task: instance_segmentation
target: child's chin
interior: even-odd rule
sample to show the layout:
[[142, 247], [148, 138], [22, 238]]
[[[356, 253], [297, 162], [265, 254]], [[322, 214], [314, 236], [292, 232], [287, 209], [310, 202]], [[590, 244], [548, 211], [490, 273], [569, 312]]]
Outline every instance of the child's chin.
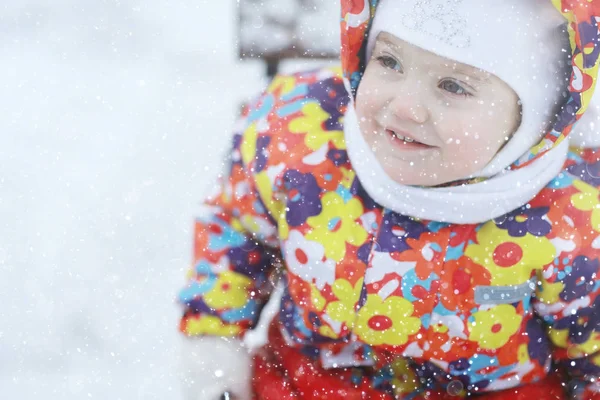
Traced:
[[407, 186], [421, 186], [425, 187], [438, 185], [437, 181], [418, 176], [419, 175], [407, 176], [406, 175], [400, 176], [393, 176], [388, 170], [388, 174], [393, 181], [399, 184]]
[[386, 174], [396, 183], [407, 186], [423, 186], [427, 187], [429, 186], [433, 187], [444, 183], [444, 181], [438, 178], [417, 170], [418, 169], [413, 167], [412, 173], [409, 169], [411, 167], [409, 162], [406, 166], [400, 166], [398, 162], [391, 162], [383, 165]]
[[467, 177], [477, 173], [477, 171], [472, 169], [465, 169], [446, 167], [442, 167], [438, 165], [430, 165], [415, 163], [411, 164], [410, 160], [394, 159], [387, 158], [384, 163], [378, 158], [380, 163], [388, 176], [396, 183], [407, 186], [434, 187], [446, 185], [450, 183], [463, 180]]
[[453, 179], [449, 178], [444, 179], [435, 177], [409, 176], [410, 177], [398, 178], [391, 177], [394, 181], [402, 185], [408, 186], [412, 186], [427, 187], [433, 188], [446, 185], [452, 182], [460, 180], [460, 178]]

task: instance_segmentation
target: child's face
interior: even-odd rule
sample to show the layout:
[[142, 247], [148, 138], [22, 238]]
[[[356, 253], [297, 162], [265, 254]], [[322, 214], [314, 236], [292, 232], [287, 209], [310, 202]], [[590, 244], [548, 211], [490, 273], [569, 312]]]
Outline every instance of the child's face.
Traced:
[[[457, 63], [417, 47], [386, 33], [380, 33], [357, 92], [356, 109], [362, 134], [388, 175], [399, 183], [407, 185], [432, 186], [464, 178], [483, 169], [515, 131], [520, 123], [520, 108], [517, 94], [505, 83], [494, 75], [470, 66]], [[397, 136], [408, 137], [408, 142]]]

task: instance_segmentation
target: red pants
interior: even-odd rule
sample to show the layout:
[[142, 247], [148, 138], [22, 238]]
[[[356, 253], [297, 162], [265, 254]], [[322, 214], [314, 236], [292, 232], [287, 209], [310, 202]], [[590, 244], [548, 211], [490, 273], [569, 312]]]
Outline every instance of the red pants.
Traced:
[[[298, 399], [315, 400], [329, 400], [333, 399], [356, 400], [370, 399], [377, 400], [400, 400], [372, 388], [367, 379], [358, 386], [351, 382], [352, 369], [346, 368], [331, 370], [327, 370], [319, 366], [317, 362], [302, 354], [297, 350], [286, 345], [275, 323], [269, 327], [268, 344], [259, 350], [253, 359], [253, 388], [256, 400], [294, 400]], [[480, 395], [475, 397], [488, 400], [565, 400], [565, 395], [560, 380], [554, 376], [534, 384], [504, 391]], [[458, 397], [443, 393], [427, 393], [414, 400], [457, 400]]]

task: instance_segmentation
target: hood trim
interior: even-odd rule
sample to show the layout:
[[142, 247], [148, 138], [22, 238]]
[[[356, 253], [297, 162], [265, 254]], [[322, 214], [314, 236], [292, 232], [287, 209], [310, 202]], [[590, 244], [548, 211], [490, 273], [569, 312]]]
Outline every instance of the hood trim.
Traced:
[[504, 172], [482, 182], [458, 186], [427, 188], [401, 185], [388, 176], [361, 134], [353, 104], [350, 104], [344, 117], [344, 131], [348, 155], [355, 171], [366, 192], [379, 204], [397, 213], [425, 220], [461, 224], [473, 224], [482, 223], [502, 216], [528, 203], [553, 179], [560, 173], [567, 158], [568, 148], [568, 141], [564, 141], [524, 168]]

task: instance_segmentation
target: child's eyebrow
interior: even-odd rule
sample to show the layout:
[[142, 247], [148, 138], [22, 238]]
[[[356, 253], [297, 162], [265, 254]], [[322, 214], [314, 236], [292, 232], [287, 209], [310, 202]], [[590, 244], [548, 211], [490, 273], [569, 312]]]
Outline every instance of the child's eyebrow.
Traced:
[[[477, 69], [468, 65], [456, 62], [446, 58], [447, 62], [445, 66], [455, 72], [465, 75], [474, 81], [480, 84], [487, 84], [491, 83], [490, 74], [482, 70]], [[382, 32], [376, 39], [376, 44], [384, 44], [388, 46], [398, 54], [402, 54], [402, 46], [394, 42], [388, 35]]]
[[385, 44], [389, 46], [393, 49], [397, 51], [400, 51], [401, 49], [399, 45], [395, 43], [391, 40], [385, 36], [381, 35], [377, 38], [376, 43], [383, 44]]
[[486, 84], [491, 83], [490, 74], [485, 72], [466, 65], [456, 63], [456, 64], [448, 66], [456, 72], [457, 72], [467, 76], [468, 78], [473, 80], [481, 84]]

